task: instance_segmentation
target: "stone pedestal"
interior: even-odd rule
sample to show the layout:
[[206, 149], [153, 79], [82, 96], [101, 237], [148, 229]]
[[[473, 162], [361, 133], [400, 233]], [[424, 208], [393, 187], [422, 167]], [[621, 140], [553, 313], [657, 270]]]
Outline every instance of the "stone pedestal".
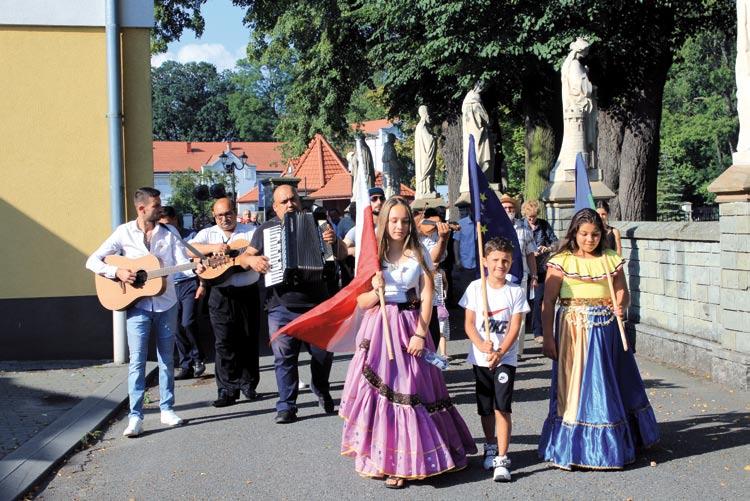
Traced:
[[723, 370], [731, 371], [731, 379], [739, 379], [739, 387], [750, 388], [750, 249], [748, 245], [750, 241], [750, 164], [745, 165], [732, 165], [707, 188], [717, 195], [716, 201], [720, 204], [720, 244], [721, 278], [719, 319], [720, 323], [720, 340], [722, 347], [737, 354], [736, 359]]
[[[557, 181], [553, 179], [542, 194], [541, 199], [546, 203], [547, 219], [558, 236], [564, 235], [575, 212], [574, 208], [575, 202], [575, 171], [566, 170], [558, 173]], [[601, 181], [601, 175], [599, 169], [588, 169], [587, 172], [594, 200], [602, 199], [607, 200], [614, 197], [614, 193]]]
[[443, 207], [447, 207], [446, 201], [442, 197], [438, 196], [437, 197], [416, 199], [411, 203], [411, 208], [423, 210], [428, 208]]

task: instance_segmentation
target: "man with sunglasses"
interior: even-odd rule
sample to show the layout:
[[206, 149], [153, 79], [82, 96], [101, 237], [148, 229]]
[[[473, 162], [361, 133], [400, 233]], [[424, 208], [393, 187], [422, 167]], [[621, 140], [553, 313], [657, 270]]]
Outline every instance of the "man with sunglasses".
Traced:
[[[296, 402], [299, 391], [298, 357], [301, 348], [305, 347], [311, 355], [310, 367], [311, 371], [311, 389], [318, 398], [319, 405], [327, 415], [335, 412], [333, 399], [330, 394], [329, 378], [333, 357], [332, 353], [283, 334], [271, 341], [271, 346], [274, 356], [274, 365], [279, 395], [276, 405], [277, 414], [275, 418], [275, 423], [282, 424], [294, 423], [297, 419], [297, 406]], [[295, 277], [290, 280], [266, 288], [266, 306], [268, 314], [268, 331], [271, 336], [280, 329], [301, 315], [327, 299], [330, 295], [325, 283], [309, 283], [299, 277]], [[290, 185], [280, 185], [273, 191], [273, 209], [275, 217], [261, 225], [251, 241], [250, 246], [240, 258], [240, 265], [246, 269], [252, 269], [262, 274], [269, 272], [269, 259], [264, 255], [264, 231], [279, 226], [287, 213], [301, 212], [301, 202], [295, 188]], [[328, 227], [322, 234], [322, 240], [332, 245], [336, 259], [346, 258], [346, 250], [342, 242], [338, 240], [332, 228]]]
[[[229, 274], [219, 283], [212, 286], [208, 299], [210, 320], [215, 337], [215, 369], [218, 398], [213, 403], [213, 407], [225, 407], [236, 403], [241, 391], [250, 401], [259, 398], [256, 391], [259, 381], [259, 351], [258, 327], [260, 311], [258, 284], [259, 274], [251, 269], [240, 273]], [[231, 200], [226, 197], [215, 200], [212, 211], [216, 224], [199, 232], [191, 241], [196, 249], [205, 254], [215, 254], [230, 253], [230, 243], [239, 240], [250, 241], [257, 227], [237, 222], [237, 214]]]
[[[385, 202], [386, 197], [383, 189], [379, 187], [374, 187], [369, 189], [370, 204], [373, 214], [373, 219], [377, 229], [377, 218], [384, 202]], [[348, 255], [353, 256], [355, 255], [356, 241], [356, 224], [346, 234], [343, 240], [344, 245], [346, 246]]]

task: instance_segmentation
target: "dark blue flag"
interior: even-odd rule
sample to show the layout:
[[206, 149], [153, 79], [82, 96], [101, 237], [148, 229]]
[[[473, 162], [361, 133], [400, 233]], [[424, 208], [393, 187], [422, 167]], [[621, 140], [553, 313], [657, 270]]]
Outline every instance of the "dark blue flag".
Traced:
[[582, 154], [578, 153], [576, 157], [575, 176], [575, 212], [577, 212], [584, 208], [588, 208], [595, 209], [595, 205], [587, 173], [586, 164]]
[[501, 237], [510, 241], [514, 245], [513, 260], [510, 272], [513, 283], [520, 284], [523, 277], [523, 258], [515, 229], [513, 223], [506, 213], [495, 193], [490, 187], [484, 174], [477, 163], [473, 135], [469, 135], [469, 141], [468, 168], [470, 184], [470, 191], [474, 222], [480, 221], [483, 242], [487, 242], [490, 238]]

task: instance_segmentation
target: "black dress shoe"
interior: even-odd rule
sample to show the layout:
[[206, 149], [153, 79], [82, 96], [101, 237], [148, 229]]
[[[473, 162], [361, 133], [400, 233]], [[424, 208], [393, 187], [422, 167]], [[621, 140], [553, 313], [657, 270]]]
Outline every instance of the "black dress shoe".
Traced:
[[185, 380], [190, 379], [194, 377], [194, 372], [192, 368], [180, 368], [176, 375], [174, 377], [175, 380]]
[[335, 414], [335, 406], [334, 402], [330, 396], [327, 397], [319, 397], [318, 402], [319, 406], [323, 409], [326, 414]]
[[251, 390], [245, 391], [243, 389], [242, 394], [249, 400], [256, 400], [260, 398], [260, 395], [255, 390]]
[[213, 401], [212, 405], [217, 408], [225, 407], [230, 406], [235, 404], [237, 399], [230, 395], [222, 394], [217, 400]]
[[275, 418], [275, 423], [280, 424], [288, 424], [297, 421], [297, 416], [295, 411], [287, 410], [285, 411], [279, 411]]
[[199, 377], [204, 374], [206, 369], [205, 364], [201, 361], [199, 361], [194, 363], [193, 369], [194, 375], [195, 377]]

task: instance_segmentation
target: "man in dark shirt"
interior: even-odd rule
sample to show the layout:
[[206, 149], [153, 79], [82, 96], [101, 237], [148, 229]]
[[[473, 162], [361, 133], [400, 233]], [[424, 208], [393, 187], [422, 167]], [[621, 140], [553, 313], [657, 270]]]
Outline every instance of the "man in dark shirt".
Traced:
[[[296, 422], [299, 377], [298, 372], [298, 359], [300, 348], [305, 345], [312, 358], [311, 363], [312, 382], [311, 388], [318, 398], [319, 404], [327, 414], [334, 414], [334, 404], [329, 391], [329, 376], [333, 357], [331, 353], [286, 335], [281, 335], [273, 340], [272, 346], [279, 399], [276, 405], [277, 413], [275, 421], [281, 424]], [[275, 332], [329, 297], [327, 289], [324, 283], [311, 284], [295, 279], [292, 284], [285, 282], [267, 288], [267, 302], [269, 335], [273, 336]], [[264, 256], [263, 235], [265, 230], [279, 225], [287, 213], [300, 212], [301, 202], [294, 187], [287, 185], [280, 185], [273, 192], [273, 209], [276, 216], [259, 227], [253, 236], [249, 247], [240, 259], [240, 264], [246, 269], [251, 268], [263, 274], [269, 271], [268, 257]], [[346, 248], [341, 240], [336, 238], [335, 232], [329, 227], [322, 235], [323, 241], [332, 245], [337, 259], [345, 258]]]

